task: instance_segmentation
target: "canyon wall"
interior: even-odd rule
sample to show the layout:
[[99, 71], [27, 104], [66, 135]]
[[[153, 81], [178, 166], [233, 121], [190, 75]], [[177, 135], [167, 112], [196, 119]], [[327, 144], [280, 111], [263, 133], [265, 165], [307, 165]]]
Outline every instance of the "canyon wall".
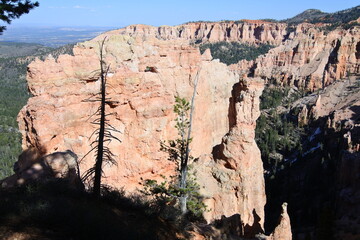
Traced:
[[297, 25], [294, 31], [290, 32], [286, 23], [273, 23], [261, 21], [255, 21], [245, 20], [237, 22], [232, 21], [214, 22], [201, 22], [191, 23], [175, 26], [167, 26], [155, 27], [144, 25], [132, 25], [122, 29], [114, 30], [119, 34], [140, 37], [144, 39], [151, 38], [155, 38], [166, 40], [181, 39], [190, 43], [214, 42], [225, 41], [252, 44], [266, 43], [276, 46], [265, 55], [261, 56], [255, 61], [241, 61], [233, 67], [248, 75], [262, 78], [268, 82], [276, 82], [285, 85], [295, 86], [313, 91], [326, 86], [337, 80], [347, 77], [347, 73], [360, 73], [360, 28], [356, 27], [349, 30], [337, 29], [328, 33], [321, 29], [320, 26], [306, 23]]
[[360, 28], [355, 28], [348, 30], [337, 29], [327, 34], [317, 29], [312, 24], [303, 24], [297, 26], [296, 32], [290, 34], [289, 39], [276, 48], [272, 49], [265, 55], [261, 56], [255, 61], [252, 69], [254, 76], [263, 78], [267, 81], [279, 83], [283, 85], [295, 86], [308, 89], [313, 90], [325, 87], [335, 81], [346, 77], [347, 73], [360, 74]]
[[241, 80], [238, 73], [229, 69], [226, 65], [212, 59], [208, 50], [202, 56], [198, 49], [181, 40], [163, 40], [155, 38], [130, 37], [113, 31], [99, 36], [93, 40], [75, 45], [74, 56], [62, 55], [56, 60], [50, 56], [44, 61], [36, 60], [28, 66], [28, 85], [32, 96], [19, 114], [18, 119], [20, 130], [23, 135], [23, 148], [35, 147], [49, 153], [70, 149], [79, 156], [82, 174], [94, 164], [94, 154], [87, 155], [95, 138], [92, 134], [97, 126], [91, 123], [96, 118], [95, 114], [99, 106], [98, 102], [86, 101], [97, 95], [100, 88], [99, 73], [99, 45], [106, 38], [104, 48], [104, 60], [109, 67], [107, 95], [113, 102], [106, 105], [109, 123], [119, 131], [113, 133], [122, 142], [112, 141], [108, 146], [116, 156], [117, 165], [104, 165], [104, 174], [103, 183], [133, 192], [142, 187], [141, 183], [146, 179], [161, 179], [160, 175], [170, 176], [175, 170], [174, 163], [167, 160], [168, 155], [160, 150], [160, 141], [178, 138], [173, 114], [174, 95], [190, 99], [193, 91], [194, 78], [198, 75], [199, 81], [196, 94], [191, 153], [198, 160], [194, 164], [199, 173], [198, 178], [203, 192], [211, 210], [206, 216], [209, 221], [224, 216], [241, 215], [243, 224], [250, 231], [263, 231], [265, 194], [262, 163], [259, 150], [254, 140], [255, 123], [259, 113], [259, 100], [263, 87], [262, 80]]
[[[285, 24], [256, 21], [243, 22], [191, 23], [173, 27], [167, 26], [157, 27], [135, 25], [105, 33], [90, 41], [77, 44], [74, 49], [74, 56], [62, 55], [56, 60], [50, 56], [44, 61], [36, 60], [28, 66], [28, 86], [32, 96], [17, 118], [23, 137], [23, 148], [35, 147], [49, 153], [70, 149], [80, 156], [82, 174], [94, 165], [94, 154], [87, 155], [95, 138], [91, 136], [97, 126], [91, 123], [98, 108], [97, 102], [85, 101], [96, 96], [100, 88], [99, 45], [105, 38], [104, 59], [109, 68], [108, 77], [108, 96], [114, 101], [106, 106], [109, 121], [119, 132], [113, 133], [121, 142], [113, 141], [108, 145], [116, 156], [117, 165], [105, 165], [103, 183], [133, 192], [142, 187], [141, 183], [147, 179], [161, 179], [161, 175], [169, 176], [175, 172], [175, 164], [167, 160], [167, 153], [160, 151], [160, 142], [177, 138], [173, 113], [174, 95], [191, 99], [195, 79], [198, 75], [199, 81], [196, 97], [191, 153], [197, 160], [193, 163], [205, 202], [211, 210], [205, 217], [209, 220], [240, 214], [245, 236], [250, 236], [263, 231], [264, 217], [264, 206], [266, 202], [262, 163], [259, 150], [254, 140], [254, 132], [259, 114], [259, 98], [263, 89], [263, 81], [272, 82], [314, 90], [327, 86], [350, 73], [360, 74], [360, 60], [359, 27], [348, 30], [336, 30], [326, 34], [310, 24], [299, 24], [295, 32], [287, 33]], [[208, 49], [202, 56], [194, 43], [232, 41], [252, 44], [266, 43], [278, 46], [253, 61], [242, 61], [229, 67], [213, 59]], [[321, 115], [321, 108], [316, 114]], [[289, 227], [286, 223], [286, 229], [288, 233]]]
[[282, 42], [284, 37], [287, 33], [286, 28], [288, 24], [280, 23], [274, 23], [262, 21], [243, 20], [238, 22], [231, 21], [215, 22], [197, 22], [184, 24], [176, 26], [164, 26], [156, 27], [145, 25], [131, 25], [122, 29], [116, 30], [119, 34], [141, 37], [145, 39], [149, 37], [155, 37], [159, 39], [166, 40], [180, 39], [188, 41], [191, 43], [206, 42], [231, 41], [254, 44], [257, 43], [266, 43], [274, 45], [278, 45]]
[[[302, 117], [310, 121], [309, 125], [316, 126], [318, 133], [311, 136], [313, 146], [316, 144], [321, 144], [325, 154], [331, 157], [332, 165], [331, 167], [332, 171], [321, 177], [321, 181], [329, 181], [328, 188], [332, 191], [335, 206], [334, 209], [324, 208], [322, 215], [330, 213], [327, 217], [333, 221], [331, 229], [336, 239], [358, 239], [360, 235], [360, 221], [359, 217], [360, 209], [360, 197], [359, 177], [360, 166], [359, 162], [360, 156], [360, 126], [359, 122], [360, 116], [360, 97], [359, 79], [354, 76], [345, 81], [339, 81], [329, 86], [317, 94], [310, 95], [295, 102], [294, 106], [298, 108], [309, 109], [308, 113]], [[312, 162], [316, 162], [316, 155], [312, 156], [307, 156], [306, 161]], [[313, 201], [316, 202], [316, 196], [312, 196]], [[310, 172], [307, 168], [302, 172]], [[328, 196], [323, 202], [329, 201]], [[318, 169], [316, 174], [322, 174]], [[299, 168], [294, 171], [299, 172]], [[303, 115], [307, 111], [303, 111]]]

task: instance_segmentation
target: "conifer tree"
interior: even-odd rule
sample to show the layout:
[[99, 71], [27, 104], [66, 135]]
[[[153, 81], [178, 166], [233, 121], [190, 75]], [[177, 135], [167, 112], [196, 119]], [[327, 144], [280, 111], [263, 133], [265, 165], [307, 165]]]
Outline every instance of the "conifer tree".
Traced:
[[191, 207], [190, 212], [195, 215], [201, 215], [206, 209], [206, 205], [201, 200], [202, 198], [198, 191], [199, 187], [195, 180], [194, 176], [189, 176], [189, 165], [193, 158], [190, 153], [190, 144], [192, 140], [191, 134], [192, 126], [192, 122], [197, 85], [198, 83], [199, 71], [195, 77], [193, 95], [190, 102], [183, 98], [176, 96], [175, 99], [174, 111], [177, 115], [175, 127], [178, 131], [179, 138], [165, 142], [161, 142], [161, 150], [169, 153], [169, 160], [176, 162], [178, 167], [178, 172], [176, 176], [173, 176], [173, 181], [169, 183], [166, 181], [159, 184], [154, 180], [146, 180], [145, 185], [145, 193], [151, 195], [160, 196], [160, 198], [171, 199], [175, 198], [178, 199], [180, 211], [183, 216], [189, 211], [188, 204], [190, 198], [191, 202]]
[[[1, 0], [0, 3], [0, 19], [4, 22], [8, 24], [10, 24], [11, 23], [13, 19], [19, 18], [21, 15], [29, 13], [29, 11], [33, 9], [34, 8], [39, 6], [39, 4], [36, 0], [36, 2], [32, 2], [28, 0], [22, 1], [24, 0]], [[4, 30], [6, 30], [6, 26], [0, 26], [0, 33], [1, 35]]]

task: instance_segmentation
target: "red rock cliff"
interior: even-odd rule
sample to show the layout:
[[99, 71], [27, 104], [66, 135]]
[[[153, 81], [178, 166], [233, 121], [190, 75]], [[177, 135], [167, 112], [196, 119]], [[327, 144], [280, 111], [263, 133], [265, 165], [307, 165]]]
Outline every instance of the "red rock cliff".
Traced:
[[286, 85], [293, 85], [311, 90], [322, 88], [329, 85], [333, 82], [347, 76], [347, 72], [360, 74], [360, 28], [354, 28], [346, 31], [338, 29], [327, 34], [322, 31], [317, 30], [313, 25], [298, 25], [296, 32], [291, 34], [290, 39], [286, 41], [278, 47], [272, 49], [265, 55], [260, 57], [255, 61], [254, 68], [254, 75], [270, 81], [274, 81]]
[[[141, 186], [139, 183], [146, 179], [157, 179], [161, 174], [168, 175], [174, 172], [174, 164], [167, 160], [167, 155], [160, 151], [159, 140], [176, 139], [173, 108], [175, 95], [188, 98], [192, 95], [194, 78], [199, 72], [199, 82], [196, 97], [193, 130], [192, 155], [200, 159], [195, 165], [199, 172], [198, 178], [211, 210], [207, 216], [208, 220], [240, 213], [244, 226], [251, 229], [262, 229], [264, 220], [265, 195], [262, 163], [259, 150], [254, 140], [255, 123], [259, 113], [259, 97], [263, 87], [261, 81], [240, 81], [237, 73], [218, 61], [212, 60], [208, 52], [202, 56], [198, 49], [181, 40], [161, 40], [154, 38], [143, 39], [120, 35], [118, 31], [112, 31], [91, 41], [78, 44], [74, 49], [74, 56], [62, 55], [56, 60], [50, 57], [44, 61], [36, 60], [28, 66], [28, 83], [30, 91], [33, 95], [19, 114], [18, 118], [20, 129], [23, 135], [23, 149], [32, 146], [46, 149], [47, 153], [69, 149], [77, 153], [80, 160], [90, 149], [90, 143], [95, 139], [89, 139], [96, 127], [90, 122], [98, 107], [96, 103], [83, 101], [99, 92], [99, 42], [107, 36], [104, 51], [105, 61], [110, 67], [108, 78], [108, 96], [118, 103], [107, 105], [106, 112], [112, 114], [109, 118], [111, 124], [122, 133], [115, 133], [122, 143], [113, 141], [109, 146], [116, 156], [117, 166], [105, 165], [103, 183], [133, 191]], [[90, 154], [81, 163], [81, 173], [94, 165], [94, 157]]]
[[165, 40], [178, 39], [182, 39], [194, 43], [198, 41], [204, 42], [233, 41], [247, 43], [266, 43], [275, 45], [279, 45], [282, 41], [287, 32], [286, 31], [287, 24], [281, 23], [275, 23], [260, 21], [252, 21], [247, 20], [243, 21], [237, 22], [232, 21], [216, 22], [199, 22], [191, 23], [175, 26], [166, 26], [154, 27], [146, 25], [132, 25], [116, 31], [122, 34], [133, 36], [140, 36], [145, 38], [152, 37]]
[[347, 72], [354, 73], [360, 73], [360, 32], [359, 28], [355, 28], [348, 30], [342, 30], [338, 29], [328, 33], [320, 30], [316, 25], [303, 23], [297, 26], [295, 32], [287, 33], [287, 24], [283, 23], [273, 23], [261, 21], [256, 21], [244, 20], [237, 22], [232, 21], [216, 22], [201, 22], [191, 23], [175, 26], [167, 26], [155, 27], [144, 25], [133, 25], [115, 31], [120, 34], [137, 37], [148, 38], [156, 38], [164, 40], [180, 39], [190, 43], [205, 42], [231, 41], [254, 44], [255, 43], [266, 43], [278, 46], [264, 56], [260, 56], [257, 60], [246, 64], [242, 61], [237, 68], [245, 72], [252, 70], [256, 77], [260, 77], [269, 81], [274, 81], [286, 85], [292, 85], [313, 90], [327, 86], [333, 82], [346, 76]]

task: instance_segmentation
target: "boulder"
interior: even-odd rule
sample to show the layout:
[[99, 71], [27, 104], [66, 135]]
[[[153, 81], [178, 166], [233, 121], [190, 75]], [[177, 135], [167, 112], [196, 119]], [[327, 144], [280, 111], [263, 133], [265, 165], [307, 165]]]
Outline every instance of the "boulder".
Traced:
[[14, 164], [14, 168], [15, 174], [1, 181], [1, 186], [7, 188], [21, 185], [35, 181], [43, 181], [47, 179], [59, 178], [68, 180], [70, 185], [71, 186], [77, 188], [81, 186], [81, 182], [78, 173], [78, 159], [76, 154], [69, 150], [62, 152], [56, 152], [41, 157], [41, 153], [34, 148], [29, 148], [22, 153], [19, 157], [18, 161]]

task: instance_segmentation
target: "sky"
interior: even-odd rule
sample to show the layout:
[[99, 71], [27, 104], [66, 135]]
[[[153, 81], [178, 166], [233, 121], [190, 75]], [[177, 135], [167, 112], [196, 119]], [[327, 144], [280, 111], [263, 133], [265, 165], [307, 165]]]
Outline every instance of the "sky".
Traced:
[[19, 26], [28, 26], [51, 27], [59, 26], [78, 27], [84, 26], [120, 28], [133, 24], [146, 24], [155, 26], [168, 25], [176, 25], [191, 21], [205, 20], [210, 21], [271, 18], [280, 20], [292, 17], [308, 9], [317, 9], [327, 12], [333, 12], [349, 8], [354, 7], [360, 4], [359, 0], [303, 0], [301, 1], [293, 0], [204, 0], [125, 0], [46, 0], [38, 0], [40, 6], [29, 13], [15, 20], [8, 28]]

